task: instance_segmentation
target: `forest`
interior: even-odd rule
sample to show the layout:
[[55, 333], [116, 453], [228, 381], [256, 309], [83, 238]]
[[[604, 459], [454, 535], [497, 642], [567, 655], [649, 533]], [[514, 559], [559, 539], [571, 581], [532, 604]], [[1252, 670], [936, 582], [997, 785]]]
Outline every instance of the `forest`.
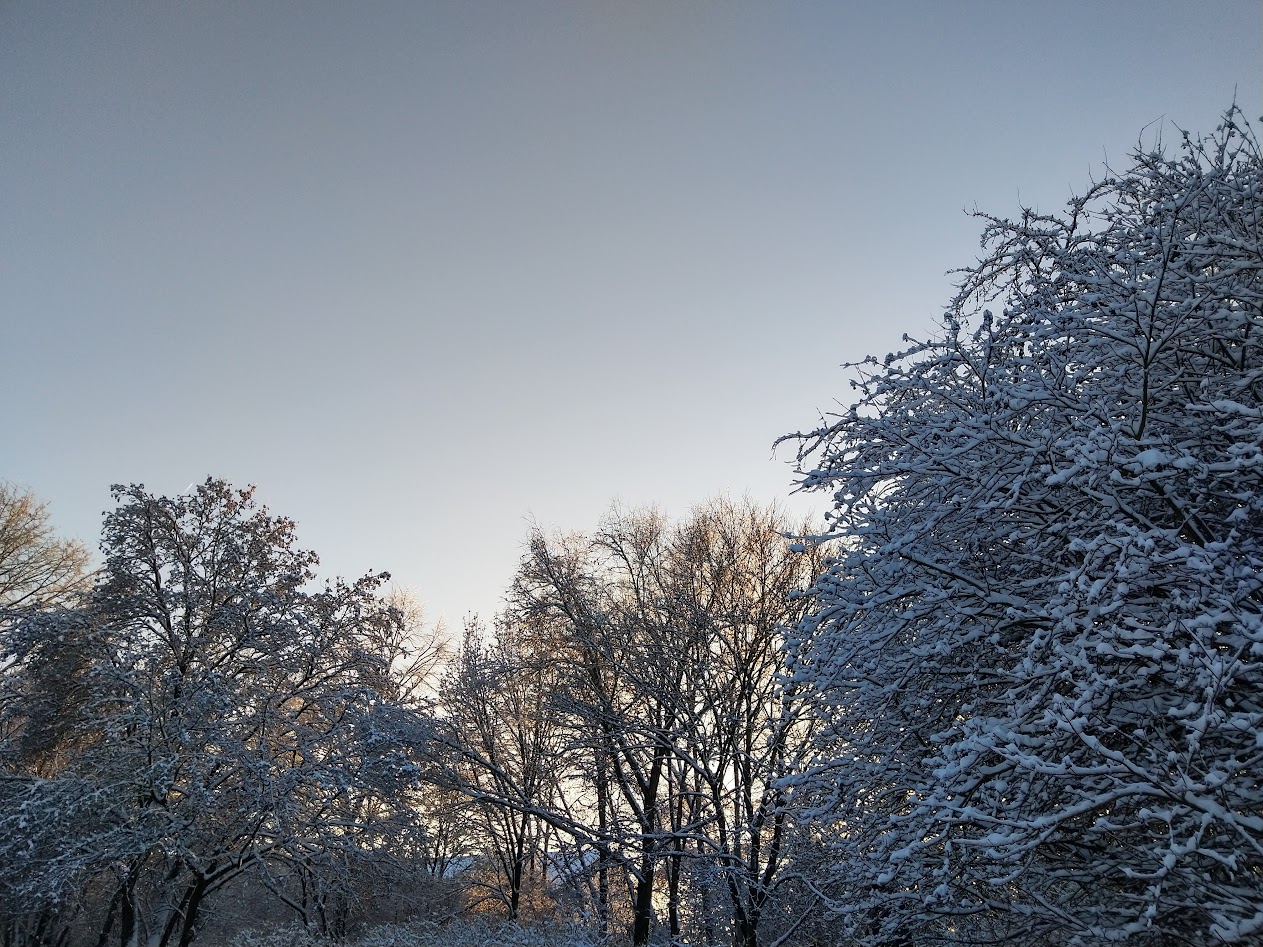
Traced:
[[333, 940], [371, 947], [462, 947], [477, 944], [865, 945], [1186, 945], [1263, 943], [1263, 153], [1248, 121], [1233, 107], [1213, 133], [1137, 150], [1052, 216], [1024, 208], [1014, 219], [980, 213], [982, 258], [957, 272], [957, 293], [923, 340], [906, 336], [904, 351], [849, 364], [849, 407], [781, 440], [796, 445], [800, 488], [828, 498], [824, 522], [793, 522], [773, 504], [716, 498], [673, 520], [654, 510], [615, 508], [588, 532], [529, 531], [499, 614], [444, 637], [384, 573], [326, 580], [292, 521], [258, 503], [252, 490], [211, 477], [176, 497], [115, 485], [95, 558], [81, 541], [58, 536], [37, 490], [0, 485], [0, 927], [4, 947], [309, 947]]

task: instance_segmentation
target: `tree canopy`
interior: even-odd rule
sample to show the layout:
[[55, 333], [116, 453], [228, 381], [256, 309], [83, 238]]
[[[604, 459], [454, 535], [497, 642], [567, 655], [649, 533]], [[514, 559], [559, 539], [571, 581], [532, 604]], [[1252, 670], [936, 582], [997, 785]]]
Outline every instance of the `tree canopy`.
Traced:
[[832, 493], [829, 531], [842, 551], [814, 588], [815, 610], [792, 641], [791, 670], [825, 719], [818, 768], [796, 781], [831, 830], [835, 855], [827, 893], [852, 934], [866, 944], [941, 939], [971, 942], [1017, 936], [1039, 943], [1255, 943], [1263, 930], [1263, 358], [1263, 166], [1256, 137], [1235, 109], [1207, 139], [1184, 134], [1176, 152], [1145, 147], [1054, 216], [1027, 210], [1014, 220], [984, 215], [984, 258], [961, 274], [960, 288], [935, 335], [885, 359], [858, 363], [857, 404], [799, 439], [803, 487]]
[[102, 542], [105, 564], [89, 597], [69, 608], [30, 612], [0, 640], [8, 670], [0, 726], [0, 835], [12, 842], [0, 876], [0, 907], [12, 923], [44, 924], [50, 912], [71, 916], [94, 898], [109, 907], [98, 917], [100, 943], [116, 930], [119, 944], [188, 945], [196, 933], [201, 905], [246, 872], [325, 928], [328, 894], [339, 891], [350, 863], [388, 838], [401, 845], [412, 822], [398, 798], [414, 778], [401, 734], [390, 660], [380, 643], [394, 639], [402, 615], [376, 597], [384, 574], [314, 586], [315, 554], [297, 547], [292, 522], [256, 505], [252, 492], [209, 479], [185, 496], [152, 496], [141, 486], [115, 487], [116, 509], [106, 518]]

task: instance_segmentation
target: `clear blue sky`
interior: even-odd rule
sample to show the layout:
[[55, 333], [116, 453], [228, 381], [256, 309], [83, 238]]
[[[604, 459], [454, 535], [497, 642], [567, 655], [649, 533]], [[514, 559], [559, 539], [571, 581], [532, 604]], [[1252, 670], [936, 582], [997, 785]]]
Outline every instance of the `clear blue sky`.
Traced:
[[0, 448], [0, 474], [49, 500], [59, 528], [94, 544], [111, 482], [140, 482], [168, 494], [213, 475], [256, 485], [273, 510], [291, 516], [330, 574], [388, 569], [455, 625], [467, 611], [491, 612], [509, 581], [529, 524], [588, 530], [612, 501], [659, 504], [675, 514], [718, 492], [784, 500], [792, 482], [788, 451], [773, 459], [770, 443], [849, 397], [840, 363], [897, 347], [902, 333], [927, 334], [951, 292], [947, 270], [975, 259], [979, 226], [963, 209], [1015, 212], [1020, 202], [1054, 210], [1157, 121], [1208, 131], [1234, 96], [1252, 119], [1263, 111], [1263, 2], [1252, 0], [1101, 2], [341, 2], [82, 3], [7, 0], [0, 6], [0, 389], [10, 413]]

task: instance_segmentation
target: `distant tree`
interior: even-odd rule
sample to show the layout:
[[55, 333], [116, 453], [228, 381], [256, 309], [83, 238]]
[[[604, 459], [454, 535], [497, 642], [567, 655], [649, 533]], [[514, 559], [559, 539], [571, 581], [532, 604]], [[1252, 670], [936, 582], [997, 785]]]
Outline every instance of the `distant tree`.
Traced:
[[969, 269], [938, 333], [898, 354], [857, 365], [859, 401], [846, 413], [798, 439], [804, 488], [830, 491], [838, 557], [814, 589], [814, 614], [793, 640], [793, 679], [823, 718], [820, 763], [797, 783], [831, 831], [834, 867], [821, 882], [858, 943], [1257, 944], [1263, 936], [1263, 452], [1263, 164], [1255, 135], [1234, 108], [1210, 138], [1184, 137], [1177, 153], [1139, 148], [1126, 171], [1110, 174], [1054, 217], [1025, 210], [1017, 221], [985, 216], [985, 259]]
[[427, 621], [424, 606], [411, 591], [393, 586], [379, 597], [385, 606], [397, 613], [398, 620], [380, 627], [373, 649], [389, 662], [391, 682], [396, 689], [391, 696], [396, 703], [420, 709], [427, 709], [433, 706], [441, 676], [452, 656], [453, 649], [444, 623]]
[[0, 480], [0, 610], [64, 601], [72, 593], [84, 590], [89, 557], [87, 549], [77, 541], [57, 538], [53, 532], [47, 507], [32, 494]]
[[[16, 788], [3, 777], [11, 770], [20, 770], [37, 777], [53, 776], [93, 731], [85, 716], [87, 670], [91, 662], [88, 646], [76, 627], [68, 626], [55, 644], [28, 652], [22, 661], [15, 660], [13, 649], [5, 646], [16, 637], [19, 616], [43, 610], [70, 607], [89, 589], [88, 552], [80, 542], [58, 538], [52, 528], [47, 506], [30, 493], [0, 480], [0, 808]], [[27, 936], [50, 941], [65, 929], [46, 906], [13, 914], [3, 879], [8, 872], [0, 865], [0, 934], [7, 946]], [[0, 832], [0, 848], [7, 850], [10, 840]], [[79, 720], [80, 726], [70, 727], [70, 720]]]
[[210, 479], [188, 494], [166, 499], [136, 486], [114, 488], [118, 506], [105, 520], [102, 543], [106, 561], [91, 595], [80, 607], [30, 613], [4, 636], [4, 656], [20, 684], [44, 659], [72, 642], [82, 659], [82, 694], [74, 713], [57, 721], [57, 746], [70, 747], [55, 767], [41, 770], [23, 750], [21, 739], [37, 719], [20, 686], [4, 709], [10, 741], [0, 759], [0, 834], [8, 849], [0, 875], [0, 906], [20, 922], [23, 909], [45, 919], [50, 910], [95, 924], [98, 944], [187, 947], [197, 932], [201, 909], [217, 891], [247, 873], [272, 889], [316, 929], [338, 932], [359, 863], [376, 860], [413, 831], [412, 815], [404, 803], [416, 769], [402, 748], [421, 723], [398, 699], [402, 689], [390, 666], [403, 630], [401, 613], [377, 598], [384, 574], [314, 586], [315, 554], [296, 547], [293, 523], [257, 506], [252, 492]]
[[685, 678], [685, 752], [673, 754], [673, 806], [694, 815], [676, 819], [678, 847], [687, 831], [706, 839], [694, 843], [695, 855], [668, 860], [669, 877], [690, 867], [700, 912], [707, 894], [702, 883], [712, 882], [729, 908], [734, 942], [742, 947], [784, 937], [814, 911], [815, 903], [792, 884], [801, 847], [793, 826], [798, 813], [782, 781], [806, 767], [814, 720], [783, 679], [785, 634], [802, 618], [808, 602], [801, 594], [823, 569], [827, 547], [816, 543], [793, 544], [786, 537], [806, 533], [807, 523], [791, 524], [774, 508], [718, 501], [699, 508], [673, 532], [666, 572], [671, 610], [686, 617], [685, 625], [698, 629]]
[[467, 874], [473, 891], [472, 903], [499, 902], [511, 921], [521, 916], [531, 893], [545, 890], [548, 872], [546, 844], [552, 830], [542, 814], [560, 810], [562, 774], [566, 768], [558, 714], [551, 704], [557, 681], [552, 659], [523, 649], [513, 626], [503, 619], [489, 636], [479, 624], [471, 624], [441, 684], [442, 714], [452, 740], [462, 751], [455, 764], [456, 783], [474, 803], [466, 807], [462, 817], [470, 828], [470, 842], [479, 847], [483, 863]]
[[585, 773], [587, 806], [580, 818], [597, 873], [604, 912], [615, 872], [628, 880], [632, 942], [645, 943], [652, 937], [659, 904], [665, 906], [667, 934], [675, 940], [695, 935], [710, 943], [724, 931], [739, 945], [755, 947], [772, 917], [781, 936], [803, 919], [804, 911], [788, 897], [794, 851], [792, 802], [780, 781], [801, 766], [812, 723], [781, 687], [783, 633], [801, 617], [805, 602], [794, 596], [808, 586], [824, 560], [820, 546], [796, 553], [785, 534], [797, 531], [775, 510], [717, 500], [677, 524], [652, 511], [614, 514], [591, 536], [533, 537], [512, 590], [515, 612], [557, 674], [553, 705], [568, 736], [568, 752]]

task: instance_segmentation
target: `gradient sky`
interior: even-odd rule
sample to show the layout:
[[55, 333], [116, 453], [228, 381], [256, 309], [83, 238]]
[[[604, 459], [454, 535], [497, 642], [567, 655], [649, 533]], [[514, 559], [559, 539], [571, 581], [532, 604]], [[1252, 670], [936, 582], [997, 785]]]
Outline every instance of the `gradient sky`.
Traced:
[[48, 499], [58, 528], [95, 545], [111, 482], [136, 482], [173, 494], [210, 475], [255, 485], [272, 510], [292, 517], [330, 575], [387, 569], [455, 626], [467, 612], [492, 613], [510, 579], [529, 525], [590, 530], [610, 504], [658, 504], [674, 515], [719, 492], [785, 501], [792, 484], [791, 451], [771, 452], [776, 436], [809, 426], [850, 394], [840, 363], [899, 347], [901, 334], [927, 335], [952, 292], [947, 270], [975, 260], [980, 226], [964, 209], [1011, 214], [1023, 203], [1054, 211], [1109, 160], [1121, 165], [1146, 126], [1209, 131], [1234, 96], [1251, 119], [1263, 112], [1263, 2], [1253, 0], [1094, 2], [407, 2], [0, 2], [0, 390], [10, 411], [0, 449], [0, 475]]

